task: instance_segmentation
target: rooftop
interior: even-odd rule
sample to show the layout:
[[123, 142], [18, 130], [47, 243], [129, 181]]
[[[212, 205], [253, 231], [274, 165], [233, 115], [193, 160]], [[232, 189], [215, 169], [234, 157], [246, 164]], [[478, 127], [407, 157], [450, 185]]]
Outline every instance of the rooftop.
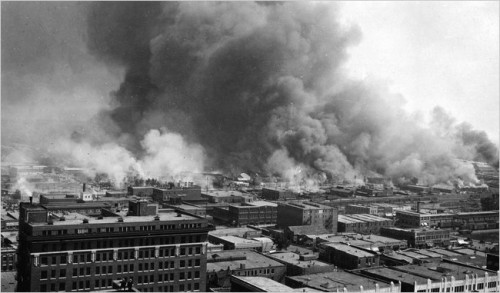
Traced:
[[338, 222], [341, 223], [349, 224], [358, 223], [364, 223], [366, 222], [358, 219], [357, 219], [349, 217], [345, 215], [338, 215]]
[[253, 287], [255, 287], [260, 290], [263, 290], [260, 292], [288, 292], [293, 291], [293, 289], [269, 278], [263, 277], [250, 277], [232, 276], [232, 277]]
[[[315, 288], [323, 291], [336, 292], [342, 292], [344, 287], [346, 288], [348, 292], [360, 292], [360, 286], [363, 286], [363, 290], [375, 290], [375, 285], [377, 282], [372, 279], [365, 277], [342, 271], [333, 272], [303, 275], [301, 276], [287, 277], [288, 278], [300, 282], [309, 287]], [[389, 287], [389, 284], [382, 282], [378, 282], [380, 288]]]
[[352, 218], [369, 222], [374, 222], [374, 221], [378, 222], [382, 222], [391, 221], [390, 219], [385, 218], [374, 215], [366, 214], [352, 214], [348, 216], [348, 217]]
[[217, 190], [215, 191], [202, 191], [202, 195], [214, 197], [220, 197], [239, 196], [249, 196], [249, 194], [246, 194], [239, 191], [229, 190]]
[[9, 271], [3, 272], [2, 270], [1, 275], [1, 291], [4, 292], [14, 292], [16, 288], [17, 284], [17, 282], [15, 278], [17, 272], [15, 271]]
[[250, 228], [246, 227], [236, 228], [222, 228], [221, 230], [219, 225], [216, 229], [209, 232], [209, 235], [220, 236], [238, 236], [243, 237], [247, 232], [254, 233], [259, 233], [260, 235], [260, 231]]
[[216, 237], [225, 241], [240, 244], [253, 244], [258, 245], [262, 244], [259, 241], [235, 236], [222, 236], [214, 235], [214, 237]]
[[295, 207], [307, 210], [327, 209], [333, 209], [333, 207], [317, 203], [310, 202], [306, 201], [303, 201], [299, 202], [294, 202], [280, 203], [281, 205], [292, 206], [290, 207]]
[[395, 270], [390, 267], [380, 267], [378, 268], [374, 268], [364, 269], [363, 271], [373, 275], [376, 277], [378, 276], [382, 278], [386, 278], [388, 279], [400, 281], [407, 284], [414, 284], [415, 281], [420, 284], [424, 284], [427, 282], [427, 278], [401, 271]]
[[278, 253], [274, 253], [270, 255], [269, 256], [269, 257], [277, 260], [283, 262], [297, 266], [303, 267], [304, 268], [317, 266], [331, 266], [331, 264], [316, 260], [311, 260], [303, 261], [305, 260], [300, 260], [300, 255], [296, 253], [292, 252], [280, 252]]
[[[155, 217], [159, 217], [159, 221], [170, 221], [168, 222], [176, 221], [199, 220], [199, 218], [189, 215], [184, 214], [180, 217], [177, 216], [177, 213], [160, 213], [154, 216], [122, 216], [123, 223], [140, 223], [151, 222], [155, 221]], [[95, 224], [99, 224], [118, 223], [118, 217], [104, 217], [100, 219], [90, 217], [86, 217], [80, 214], [76, 213], [71, 213], [65, 216], [65, 220], [63, 221], [53, 220], [53, 226], [57, 226], [78, 225], [82, 224], [82, 219], [87, 219], [89, 225]], [[49, 223], [29, 223], [33, 226], [47, 226]]]
[[323, 245], [334, 248], [334, 249], [345, 252], [349, 254], [358, 256], [359, 257], [372, 257], [376, 254], [368, 252], [364, 250], [359, 249], [346, 244], [338, 243], [325, 243], [321, 245]]
[[[241, 264], [245, 264], [245, 269], [249, 269], [273, 267], [284, 267], [284, 265], [274, 260], [264, 256], [256, 252], [248, 250], [227, 250], [207, 254], [207, 258], [209, 261], [207, 264], [207, 272], [216, 272], [229, 269], [232, 270], [239, 270]], [[211, 262], [210, 260], [220, 258], [223, 259], [227, 259], [231, 257], [236, 260], [227, 260]], [[215, 257], [214, 259], [214, 255], [218, 255]]]
[[247, 204], [249, 204], [255, 206], [269, 206], [275, 207], [279, 206], [275, 203], [270, 202], [266, 201], [254, 201]]

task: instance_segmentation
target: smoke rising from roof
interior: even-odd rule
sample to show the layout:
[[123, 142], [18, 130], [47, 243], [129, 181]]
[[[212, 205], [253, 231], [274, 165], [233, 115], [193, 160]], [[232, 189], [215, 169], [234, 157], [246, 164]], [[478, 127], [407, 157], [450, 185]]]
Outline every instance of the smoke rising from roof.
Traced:
[[[348, 79], [342, 67], [348, 57], [347, 49], [360, 41], [362, 32], [356, 27], [345, 27], [338, 22], [338, 9], [334, 3], [282, 3], [182, 2], [97, 2], [89, 4], [87, 12], [86, 46], [95, 58], [110, 68], [125, 68], [123, 82], [112, 94], [112, 108], [103, 109], [96, 122], [112, 139], [104, 139], [105, 135], [85, 134], [81, 142], [69, 141], [61, 144], [61, 152], [69, 153], [80, 162], [92, 165], [100, 171], [112, 173], [118, 179], [131, 170], [139, 174], [157, 174], [190, 170], [216, 169], [238, 174], [242, 171], [266, 172], [280, 175], [293, 181], [312, 178], [322, 181], [323, 177], [354, 180], [372, 171], [399, 181], [417, 177], [430, 184], [449, 180], [457, 176], [466, 181], [476, 181], [474, 170], [465, 166], [457, 158], [486, 161], [498, 167], [498, 150], [483, 132], [476, 131], [466, 124], [458, 124], [441, 109], [435, 109], [432, 128], [423, 127], [402, 109], [401, 97], [380, 84]], [[113, 170], [100, 164], [114, 158]]]

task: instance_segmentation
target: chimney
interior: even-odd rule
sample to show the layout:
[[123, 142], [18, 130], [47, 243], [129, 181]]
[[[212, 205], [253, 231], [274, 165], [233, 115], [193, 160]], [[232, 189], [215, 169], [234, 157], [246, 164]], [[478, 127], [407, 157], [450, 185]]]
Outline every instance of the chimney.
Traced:
[[33, 198], [32, 194], [29, 198], [30, 202], [30, 204], [33, 204]]
[[86, 190], [86, 183], [83, 183], [83, 186], [82, 191], [85, 192]]

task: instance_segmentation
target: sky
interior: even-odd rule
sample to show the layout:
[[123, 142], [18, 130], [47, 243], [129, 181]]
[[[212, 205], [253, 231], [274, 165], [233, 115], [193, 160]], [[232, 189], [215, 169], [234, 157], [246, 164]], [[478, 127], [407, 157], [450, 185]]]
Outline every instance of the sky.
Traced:
[[434, 106], [441, 106], [459, 121], [466, 121], [472, 124], [475, 128], [486, 131], [491, 140], [498, 145], [499, 137], [499, 1], [484, 2], [476, 1], [448, 1], [444, 2], [426, 1], [415, 1], [407, 2], [399, 1], [379, 2], [352, 1], [341, 3], [341, 14], [346, 23], [359, 25], [362, 33], [361, 43], [351, 47], [349, 60], [346, 66], [351, 75], [360, 78], [376, 78], [388, 83], [393, 91], [402, 94], [406, 102], [405, 108], [410, 111], [419, 111], [425, 117]]

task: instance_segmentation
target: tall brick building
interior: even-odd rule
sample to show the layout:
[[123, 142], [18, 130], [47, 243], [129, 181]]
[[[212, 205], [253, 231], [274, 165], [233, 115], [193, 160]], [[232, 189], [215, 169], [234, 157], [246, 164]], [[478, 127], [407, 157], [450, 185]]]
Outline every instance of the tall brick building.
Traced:
[[143, 201], [130, 202], [129, 214], [118, 214], [108, 210], [103, 213], [104, 217], [54, 220], [43, 207], [29, 203], [21, 203], [20, 211], [18, 291], [94, 291], [111, 289], [115, 280], [132, 279], [133, 286], [142, 291], [195, 291], [204, 290], [206, 285], [206, 241], [209, 225], [204, 218], [175, 212], [157, 214], [157, 206]]
[[325, 228], [329, 233], [337, 233], [337, 227], [338, 211], [332, 207], [316, 203], [309, 202], [303, 201], [305, 202], [299, 202], [279, 203], [277, 211], [278, 212], [277, 225], [282, 228], [293, 226], [302, 226], [307, 225]]

